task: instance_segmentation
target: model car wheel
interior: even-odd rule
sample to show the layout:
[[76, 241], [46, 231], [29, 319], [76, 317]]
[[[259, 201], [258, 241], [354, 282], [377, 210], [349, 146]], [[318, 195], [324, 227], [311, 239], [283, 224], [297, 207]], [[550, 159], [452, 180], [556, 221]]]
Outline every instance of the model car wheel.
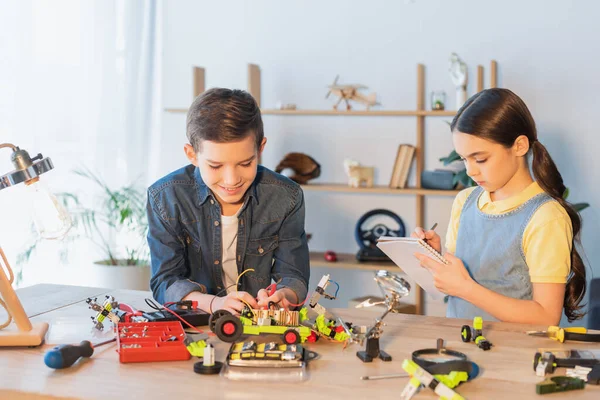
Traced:
[[471, 339], [471, 329], [469, 325], [463, 325], [461, 329], [461, 337], [463, 342], [469, 342]]
[[239, 318], [230, 314], [231, 315], [225, 315], [218, 319], [215, 326], [215, 333], [219, 339], [225, 342], [234, 342], [242, 335], [243, 329], [242, 323]]
[[298, 332], [293, 329], [289, 329], [283, 333], [283, 339], [284, 343], [289, 344], [296, 344], [300, 342], [300, 336]]
[[214, 312], [213, 313], [209, 318], [209, 323], [208, 321], [209, 328], [212, 332], [216, 333], [215, 329], [216, 323], [220, 318], [226, 315], [233, 315], [228, 311], [223, 309], [219, 309]]

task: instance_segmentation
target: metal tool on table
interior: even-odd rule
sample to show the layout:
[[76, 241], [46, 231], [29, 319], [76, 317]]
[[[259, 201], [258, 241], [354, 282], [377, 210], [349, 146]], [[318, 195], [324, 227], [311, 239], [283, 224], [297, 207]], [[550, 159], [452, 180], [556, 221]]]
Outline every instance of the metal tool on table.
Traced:
[[363, 376], [362, 375], [361, 380], [377, 380], [388, 379], [403, 378], [410, 377], [410, 375], [406, 373], [402, 373], [404, 374], [391, 374], [381, 375]]
[[600, 350], [596, 349], [573, 349], [569, 350], [561, 349], [539, 349], [534, 357], [533, 364], [533, 368], [537, 376], [544, 376], [545, 374], [554, 373], [555, 369], [563, 367], [568, 368], [573, 368], [577, 366], [586, 367], [593, 367], [600, 364]]
[[[384, 270], [377, 271], [374, 278], [381, 290], [385, 295], [385, 299], [383, 303], [386, 305], [386, 309], [382, 315], [375, 320], [375, 324], [363, 335], [359, 335], [349, 330], [345, 323], [340, 318], [340, 324], [349, 336], [351, 342], [355, 341], [362, 344], [366, 338], [366, 347], [364, 351], [359, 351], [355, 354], [364, 362], [369, 362], [378, 357], [384, 361], [391, 361], [392, 357], [380, 348], [379, 340], [383, 332], [383, 319], [400, 305], [401, 298], [407, 296], [410, 291], [410, 284], [398, 275]], [[365, 301], [356, 307], [365, 307]], [[370, 306], [381, 303], [370, 303]]]
[[561, 328], [557, 326], [549, 326], [547, 330], [541, 331], [526, 331], [526, 335], [545, 337], [558, 341], [562, 343], [566, 340], [588, 342], [600, 342], [600, 334], [593, 334], [587, 333], [587, 329], [583, 327], [577, 327]]
[[96, 344], [92, 344], [86, 340], [82, 341], [79, 345], [69, 345], [71, 344], [57, 346], [47, 352], [44, 357], [44, 361], [47, 366], [51, 368], [58, 369], [66, 368], [72, 366], [79, 358], [84, 357], [88, 358], [92, 356], [95, 348], [113, 342], [117, 339], [113, 338]]

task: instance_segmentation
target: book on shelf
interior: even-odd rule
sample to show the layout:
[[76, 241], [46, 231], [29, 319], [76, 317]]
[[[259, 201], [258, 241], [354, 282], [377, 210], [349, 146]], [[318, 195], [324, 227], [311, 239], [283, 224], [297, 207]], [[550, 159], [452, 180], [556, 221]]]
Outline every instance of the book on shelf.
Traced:
[[408, 180], [408, 177], [416, 149], [415, 147], [409, 144], [401, 144], [398, 149], [396, 159], [393, 167], [392, 176], [390, 182], [390, 188], [405, 188]]

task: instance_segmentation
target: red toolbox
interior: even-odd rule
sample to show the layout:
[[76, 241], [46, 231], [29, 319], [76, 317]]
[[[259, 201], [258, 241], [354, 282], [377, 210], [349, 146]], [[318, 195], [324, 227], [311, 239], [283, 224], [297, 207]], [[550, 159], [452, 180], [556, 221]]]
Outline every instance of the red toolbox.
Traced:
[[117, 338], [119, 357], [120, 363], [164, 361], [189, 360], [191, 356], [185, 345], [186, 336], [184, 331], [180, 322], [176, 321], [171, 322], [125, 323], [117, 323]]

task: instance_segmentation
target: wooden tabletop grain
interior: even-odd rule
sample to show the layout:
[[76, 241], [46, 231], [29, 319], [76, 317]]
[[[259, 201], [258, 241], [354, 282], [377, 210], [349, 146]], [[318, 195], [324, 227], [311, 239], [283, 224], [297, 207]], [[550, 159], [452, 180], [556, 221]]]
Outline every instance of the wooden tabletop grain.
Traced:
[[[435, 347], [437, 338], [444, 338], [446, 347], [464, 353], [482, 369], [479, 377], [458, 387], [456, 391], [468, 399], [531, 399], [540, 397], [535, 394], [535, 385], [542, 379], [535, 375], [532, 365], [534, 355], [538, 348], [599, 349], [598, 345], [573, 342], [561, 344], [545, 338], [529, 337], [522, 332], [543, 327], [508, 323], [484, 323], [484, 334], [494, 345], [491, 351], [482, 351], [472, 343], [463, 343], [460, 338], [460, 327], [473, 321], [401, 314], [391, 314], [386, 319], [380, 346], [394, 358], [391, 362], [376, 361], [364, 364], [355, 355], [360, 346], [353, 344], [344, 349], [341, 344], [322, 340], [307, 347], [320, 354], [320, 358], [309, 365], [309, 380], [298, 383], [232, 381], [218, 376], [205, 376], [194, 373], [193, 368], [196, 358], [185, 361], [120, 364], [115, 343], [98, 348], [90, 359], [79, 360], [73, 367], [62, 370], [53, 370], [43, 364], [43, 355], [54, 344], [45, 344], [36, 348], [0, 348], [0, 399], [53, 399], [60, 398], [93, 399], [186, 399], [190, 398], [225, 399], [352, 399], [357, 398], [380, 399], [397, 399], [408, 380], [404, 378], [372, 381], [361, 380], [360, 376], [400, 373], [402, 360], [410, 357], [414, 350]], [[102, 297], [109, 293], [119, 301], [144, 310], [149, 309], [143, 300], [151, 296], [149, 292], [52, 285], [37, 285], [17, 291], [32, 321], [47, 321], [51, 324], [66, 320], [81, 322], [72, 326], [82, 331], [68, 332], [77, 342], [88, 337], [91, 325], [90, 316], [94, 315], [85, 302], [86, 297]], [[353, 309], [335, 309], [335, 313], [356, 324], [371, 325], [377, 312]], [[547, 395], [548, 399], [600, 399], [600, 386], [588, 385], [583, 390]], [[208, 339], [216, 346], [216, 360], [224, 360], [229, 345], [212, 336]], [[438, 398], [432, 391], [423, 389], [415, 398]], [[555, 375], [564, 375], [564, 369], [558, 369]]]

